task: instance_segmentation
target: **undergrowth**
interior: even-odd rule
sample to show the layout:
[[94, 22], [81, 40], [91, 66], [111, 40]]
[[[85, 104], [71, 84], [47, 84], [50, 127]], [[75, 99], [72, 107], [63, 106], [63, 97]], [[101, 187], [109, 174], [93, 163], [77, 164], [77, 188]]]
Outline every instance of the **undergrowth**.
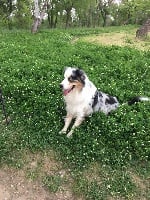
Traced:
[[[0, 144], [0, 163], [9, 163], [17, 160], [18, 156], [22, 149], [29, 149], [32, 151], [42, 151], [50, 149], [54, 149], [72, 170], [79, 171], [85, 169], [93, 162], [98, 162], [104, 165], [109, 165], [114, 169], [128, 164], [136, 160], [144, 162], [149, 160], [150, 150], [150, 133], [149, 135], [150, 126], [149, 119], [150, 107], [148, 102], [137, 104], [130, 107], [126, 105], [120, 107], [117, 111], [108, 116], [101, 113], [96, 113], [86, 119], [84, 123], [75, 131], [71, 139], [67, 139], [65, 135], [58, 135], [64, 123], [63, 117], [66, 115], [61, 89], [60, 91], [59, 84], [63, 78], [63, 70], [65, 66], [76, 66], [83, 69], [99, 89], [105, 92], [118, 97], [121, 103], [126, 102], [130, 97], [138, 95], [150, 96], [150, 81], [149, 77], [150, 65], [150, 51], [142, 52], [131, 48], [114, 46], [110, 47], [100, 46], [83, 42], [71, 43], [72, 39], [76, 34], [75, 30], [70, 33], [66, 31], [59, 30], [42, 32], [34, 35], [26, 32], [4, 32], [0, 34], [1, 38], [0, 43], [0, 67], [1, 73], [0, 82], [5, 100], [7, 112], [11, 119], [11, 124], [7, 127], [1, 125]], [[98, 183], [92, 182], [89, 189], [85, 192], [94, 191], [98, 196], [99, 187]], [[112, 179], [112, 185], [114, 184]]]

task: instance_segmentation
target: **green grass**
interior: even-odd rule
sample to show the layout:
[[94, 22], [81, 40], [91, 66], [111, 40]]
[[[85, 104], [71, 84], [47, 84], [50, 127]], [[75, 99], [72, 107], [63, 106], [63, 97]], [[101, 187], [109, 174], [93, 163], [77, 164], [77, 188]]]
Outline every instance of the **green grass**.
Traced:
[[51, 192], [52, 192], [56, 193], [59, 189], [62, 184], [62, 182], [66, 181], [62, 179], [64, 178], [59, 177], [61, 176], [56, 175], [52, 175], [50, 176], [45, 176], [43, 180], [43, 182], [44, 186], [48, 188], [50, 191]]
[[[140, 163], [147, 163], [144, 165], [149, 166], [150, 144], [150, 136], [149, 132], [150, 128], [149, 118], [150, 108], [149, 103], [141, 103], [130, 107], [126, 106], [122, 106], [108, 117], [101, 113], [97, 113], [87, 119], [73, 135], [72, 139], [67, 139], [65, 135], [58, 134], [63, 125], [63, 117], [65, 114], [65, 109], [59, 84], [63, 78], [63, 70], [65, 66], [75, 66], [80, 67], [85, 70], [89, 77], [96, 85], [101, 90], [113, 95], [118, 96], [121, 102], [127, 101], [129, 97], [140, 95], [150, 96], [150, 58], [150, 51], [139, 51], [128, 47], [108, 46], [101, 46], [80, 41], [72, 44], [74, 37], [84, 36], [96, 31], [98, 34], [103, 33], [106, 29], [89, 29], [82, 29], [82, 35], [79, 30], [74, 29], [67, 31], [62, 30], [42, 31], [34, 35], [27, 32], [10, 32], [4, 31], [0, 33], [0, 67], [1, 73], [0, 82], [6, 102], [7, 111], [12, 121], [8, 128], [4, 125], [0, 125], [1, 130], [0, 139], [0, 163], [14, 165], [19, 168], [24, 164], [22, 152], [26, 149], [32, 152], [54, 150], [57, 154], [59, 159], [64, 162], [64, 166], [70, 169], [74, 181], [75, 187], [74, 192], [81, 194], [87, 199], [106, 199], [112, 196], [131, 198], [136, 197], [136, 185], [131, 179], [128, 168], [134, 169], [133, 163], [137, 162], [136, 166], [139, 166], [140, 175], [148, 179], [150, 172], [149, 167], [145, 168], [145, 176], [143, 173]], [[58, 178], [46, 176], [43, 183], [56, 191], [61, 183]], [[85, 171], [90, 169], [91, 163], [97, 163], [97, 168], [96, 176], [102, 180], [99, 182], [98, 178], [89, 181], [85, 175]], [[108, 29], [107, 27], [106, 32], [113, 30], [114, 28]], [[118, 27], [115, 31], [119, 31]], [[54, 178], [54, 186], [52, 182]]]

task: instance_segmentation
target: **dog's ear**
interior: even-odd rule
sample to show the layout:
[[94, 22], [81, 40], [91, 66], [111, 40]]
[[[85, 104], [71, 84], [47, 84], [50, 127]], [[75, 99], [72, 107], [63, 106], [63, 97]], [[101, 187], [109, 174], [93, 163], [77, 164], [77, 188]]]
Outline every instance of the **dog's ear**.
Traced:
[[72, 67], [65, 66], [63, 70], [62, 71], [63, 76], [64, 75], [66, 71], [70, 68]]
[[70, 67], [66, 66], [65, 65], [63, 72], [64, 74], [65, 72], [65, 71]]
[[77, 69], [76, 72], [77, 76], [80, 77], [81, 82], [84, 83], [86, 77], [84, 71], [80, 69]]

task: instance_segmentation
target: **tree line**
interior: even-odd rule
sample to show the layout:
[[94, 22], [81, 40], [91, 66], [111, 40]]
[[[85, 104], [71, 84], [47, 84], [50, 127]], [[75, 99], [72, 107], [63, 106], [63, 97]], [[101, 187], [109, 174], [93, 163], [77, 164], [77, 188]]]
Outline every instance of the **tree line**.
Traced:
[[36, 28], [37, 30], [40, 25], [46, 28], [54, 28], [85, 27], [91, 27], [115, 25], [137, 24], [141, 24], [145, 21], [150, 17], [150, 5], [149, 0], [0, 0], [0, 27], [3, 28], [3, 27], [11, 29], [14, 28], [31, 29], [36, 32]]

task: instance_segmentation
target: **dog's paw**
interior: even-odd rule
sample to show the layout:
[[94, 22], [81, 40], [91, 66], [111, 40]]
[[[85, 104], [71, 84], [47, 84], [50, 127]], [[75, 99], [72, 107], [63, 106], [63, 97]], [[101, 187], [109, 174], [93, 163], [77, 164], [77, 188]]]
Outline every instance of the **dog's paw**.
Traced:
[[59, 134], [66, 134], [66, 131], [62, 129], [63, 130], [59, 131]]
[[71, 138], [72, 136], [73, 131], [72, 130], [67, 134], [67, 138]]

